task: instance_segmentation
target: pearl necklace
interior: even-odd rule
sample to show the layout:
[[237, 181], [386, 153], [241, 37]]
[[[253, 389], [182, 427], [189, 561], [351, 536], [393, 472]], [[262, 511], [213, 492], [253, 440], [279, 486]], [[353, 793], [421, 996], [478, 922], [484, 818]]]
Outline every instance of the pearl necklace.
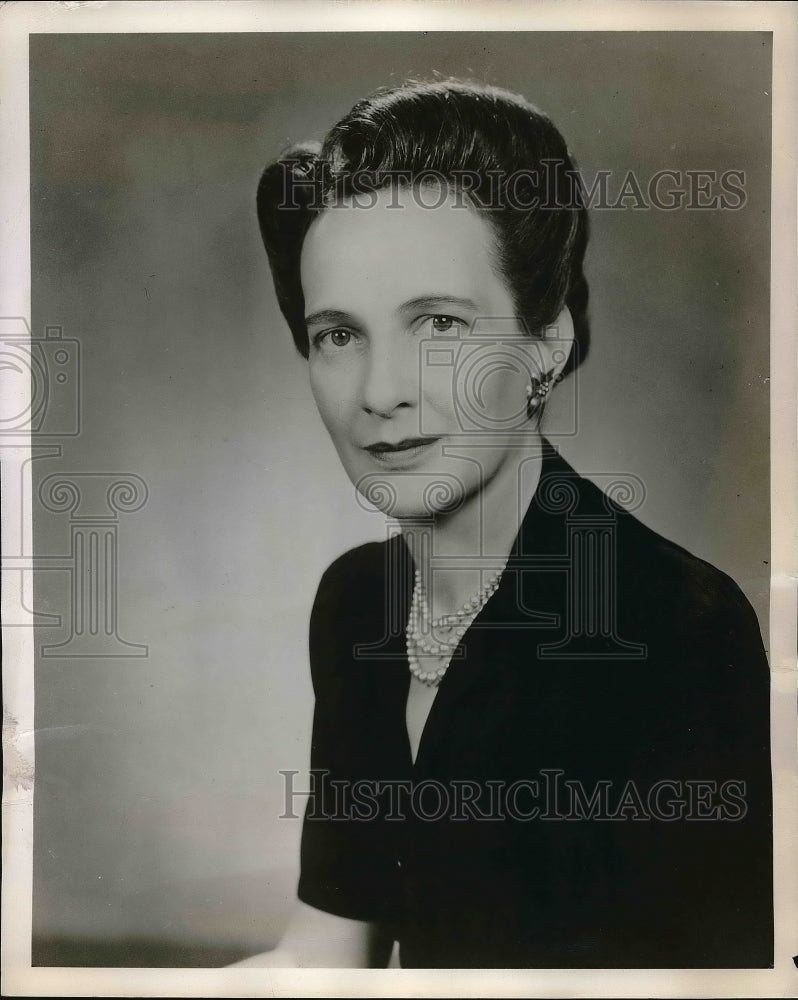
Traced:
[[[467, 601], [455, 612], [435, 618], [431, 618], [420, 572], [416, 570], [413, 594], [406, 632], [407, 654], [411, 674], [427, 686], [439, 685], [448, 667], [454, 652], [469, 627], [497, 589], [505, 567], [501, 568], [483, 587], [479, 592]], [[431, 668], [420, 660], [437, 660], [439, 666]]]

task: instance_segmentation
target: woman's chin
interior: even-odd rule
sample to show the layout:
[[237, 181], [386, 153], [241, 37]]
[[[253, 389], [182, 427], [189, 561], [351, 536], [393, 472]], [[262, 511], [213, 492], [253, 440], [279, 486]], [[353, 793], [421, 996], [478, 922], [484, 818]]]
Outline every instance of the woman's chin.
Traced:
[[428, 519], [437, 515], [455, 512], [462, 504], [466, 495], [466, 486], [458, 477], [449, 473], [413, 474], [408, 473], [382, 472], [363, 475], [354, 484], [358, 495], [371, 509], [375, 507], [388, 517], [405, 520], [416, 519]]

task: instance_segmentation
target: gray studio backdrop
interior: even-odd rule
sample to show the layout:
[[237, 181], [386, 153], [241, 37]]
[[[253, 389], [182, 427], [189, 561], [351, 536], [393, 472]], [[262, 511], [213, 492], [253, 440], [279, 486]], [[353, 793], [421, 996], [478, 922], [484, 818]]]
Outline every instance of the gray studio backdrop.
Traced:
[[[318, 136], [363, 93], [407, 77], [460, 74], [519, 90], [548, 111], [563, 131], [586, 177], [610, 169], [616, 185], [631, 169], [645, 180], [660, 170], [744, 170], [747, 201], [740, 210], [595, 210], [587, 265], [592, 293], [593, 352], [570, 390], [563, 386], [546, 419], [553, 435], [578, 401], [577, 434], [554, 439], [579, 472], [631, 472], [644, 482], [648, 497], [637, 516], [737, 579], [767, 627], [769, 536], [769, 332], [770, 36], [763, 33], [395, 34], [41, 35], [30, 38], [33, 328], [40, 337], [49, 325], [79, 344], [80, 433], [59, 437], [55, 408], [40, 441], [60, 443], [61, 455], [34, 459], [36, 555], [52, 559], [36, 576], [36, 610], [62, 619], [37, 630], [34, 957], [39, 964], [216, 964], [274, 943], [286, 919], [297, 874], [299, 821], [282, 820], [282, 770], [307, 768], [312, 701], [306, 654], [306, 621], [320, 574], [334, 556], [362, 540], [385, 537], [382, 517], [359, 508], [315, 411], [304, 370], [275, 302], [253, 211], [260, 168], [289, 141]], [[101, 616], [76, 646], [73, 616], [90, 614]], [[117, 575], [118, 589], [92, 595], [92, 564], [101, 589]], [[50, 476], [73, 482], [65, 494]]]

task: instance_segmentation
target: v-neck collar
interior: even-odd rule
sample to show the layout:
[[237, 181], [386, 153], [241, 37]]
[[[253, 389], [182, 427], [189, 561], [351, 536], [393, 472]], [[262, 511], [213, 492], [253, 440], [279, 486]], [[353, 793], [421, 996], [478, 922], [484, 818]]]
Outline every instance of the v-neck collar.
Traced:
[[[408, 764], [415, 775], [423, 769], [424, 762], [447, 731], [449, 719], [463, 697], [498, 667], [496, 657], [491, 655], [491, 639], [502, 626], [528, 628], [536, 624], [535, 613], [524, 607], [520, 599], [521, 573], [531, 560], [544, 560], [562, 553], [561, 528], [566, 512], [572, 509], [576, 495], [576, 474], [547, 440], [542, 438], [541, 470], [537, 486], [516, 534], [505, 569], [497, 589], [479, 613], [456, 650], [452, 661], [440, 684], [423, 729], [414, 764], [405, 723], [406, 702], [410, 681], [404, 633], [394, 638], [393, 649], [396, 654], [395, 669], [404, 671], [401, 714]], [[399, 606], [409, 608], [413, 585], [413, 561], [400, 535], [393, 542], [402, 549], [394, 554], [403, 570], [393, 577], [393, 585], [398, 585], [402, 591]], [[557, 624], [550, 613], [540, 612], [537, 623], [543, 625]]]

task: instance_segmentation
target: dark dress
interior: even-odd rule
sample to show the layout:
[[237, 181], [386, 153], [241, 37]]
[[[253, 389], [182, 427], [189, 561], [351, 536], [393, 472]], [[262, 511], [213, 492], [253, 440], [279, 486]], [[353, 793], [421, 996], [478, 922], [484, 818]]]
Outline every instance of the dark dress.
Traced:
[[402, 537], [362, 546], [340, 557], [322, 577], [311, 618], [310, 653], [316, 701], [310, 762], [316, 793], [309, 798], [302, 834], [299, 899], [331, 914], [392, 924], [404, 967], [627, 967], [770, 967], [773, 959], [771, 780], [769, 746], [769, 670], [752, 606], [730, 578], [649, 529], [571, 469], [546, 442], [540, 483], [519, 532], [500, 586], [465, 636], [433, 702], [414, 766], [404, 721], [409, 679], [403, 631], [412, 590], [412, 562]]

